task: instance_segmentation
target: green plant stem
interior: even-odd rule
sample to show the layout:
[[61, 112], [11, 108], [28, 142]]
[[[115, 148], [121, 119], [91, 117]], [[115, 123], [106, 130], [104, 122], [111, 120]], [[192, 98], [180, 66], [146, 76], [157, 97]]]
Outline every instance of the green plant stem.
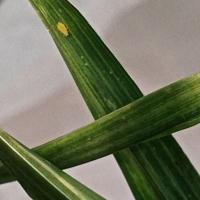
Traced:
[[101, 197], [82, 184], [80, 183], [70, 176], [63, 172], [59, 169], [33, 152], [17, 141], [4, 131], [0, 129], [0, 158], [4, 164], [8, 167], [11, 172], [17, 179], [32, 199], [37, 200], [46, 200], [44, 199], [53, 200], [106, 200]]
[[[103, 117], [84, 127], [50, 142], [35, 148], [34, 151], [57, 166], [62, 169], [78, 165], [110, 154], [132, 145], [157, 138], [165, 136], [194, 125], [200, 122], [200, 73], [177, 82], [157, 91], [138, 100]], [[158, 169], [159, 175], [161, 174], [161, 169]], [[195, 192], [189, 195], [196, 196]], [[153, 159], [157, 157], [149, 157]], [[1, 172], [5, 169], [1, 168]], [[152, 154], [155, 152], [148, 152]]]

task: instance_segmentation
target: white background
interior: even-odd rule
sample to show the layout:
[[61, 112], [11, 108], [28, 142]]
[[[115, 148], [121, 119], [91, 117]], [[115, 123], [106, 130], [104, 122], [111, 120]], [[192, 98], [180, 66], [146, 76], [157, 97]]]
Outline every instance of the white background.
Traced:
[[[48, 33], [27, 0], [5, 0], [0, 6], [0, 126], [28, 146], [32, 147], [82, 126], [93, 120], [72, 78]], [[75, 3], [118, 58], [129, 73], [136, 81], [145, 94], [149, 93], [163, 86], [200, 70], [200, 0], [194, 0], [108, 0], [70, 0]], [[133, 199], [124, 179], [113, 157], [111, 156], [66, 171], [108, 199], [115, 200], [129, 200]], [[176, 137], [196, 168], [200, 171], [200, 134], [200, 125], [176, 134]], [[0, 186], [0, 200], [25, 200], [29, 198], [17, 183]]]

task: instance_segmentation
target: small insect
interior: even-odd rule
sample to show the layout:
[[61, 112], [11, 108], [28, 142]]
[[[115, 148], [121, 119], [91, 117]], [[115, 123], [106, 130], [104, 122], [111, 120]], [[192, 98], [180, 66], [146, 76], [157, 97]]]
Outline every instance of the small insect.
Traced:
[[69, 37], [69, 30], [68, 26], [67, 26], [63, 23], [62, 22], [58, 22], [57, 27], [57, 28], [63, 35], [67, 37], [68, 35]]

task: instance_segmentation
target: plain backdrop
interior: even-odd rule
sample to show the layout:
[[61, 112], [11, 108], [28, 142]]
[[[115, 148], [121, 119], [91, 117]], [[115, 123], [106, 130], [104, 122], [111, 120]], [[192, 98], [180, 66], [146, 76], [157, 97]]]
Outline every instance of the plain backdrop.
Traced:
[[[27, 0], [6, 0], [1, 2], [0, 9], [0, 126], [29, 147], [37, 145], [87, 124], [93, 120], [70, 74], [50, 36]], [[194, 0], [100, 0], [71, 0], [80, 10], [114, 53], [145, 94], [149, 93], [172, 82], [196, 72], [200, 71], [200, 0]], [[129, 200], [133, 198], [119, 169], [113, 157], [110, 156], [66, 171], [110, 200]], [[200, 125], [176, 134], [177, 139], [199, 172], [200, 170]], [[29, 198], [17, 183], [13, 183], [0, 186], [0, 200], [28, 200]]]

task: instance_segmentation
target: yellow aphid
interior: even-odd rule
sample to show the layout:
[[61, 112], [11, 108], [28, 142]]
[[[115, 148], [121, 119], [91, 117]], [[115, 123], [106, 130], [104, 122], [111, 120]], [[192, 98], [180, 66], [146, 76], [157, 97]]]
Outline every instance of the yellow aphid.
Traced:
[[69, 29], [66, 25], [61, 22], [59, 22], [58, 21], [57, 28], [62, 34], [63, 32], [63, 35], [67, 37], [68, 35], [69, 37]]

